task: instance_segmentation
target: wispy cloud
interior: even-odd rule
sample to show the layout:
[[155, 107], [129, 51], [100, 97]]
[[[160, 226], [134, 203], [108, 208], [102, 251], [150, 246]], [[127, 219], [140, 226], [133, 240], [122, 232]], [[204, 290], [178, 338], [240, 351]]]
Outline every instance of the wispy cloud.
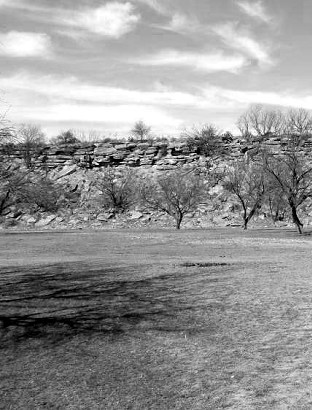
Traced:
[[160, 0], [132, 0], [135, 2], [140, 3], [146, 5], [155, 11], [159, 14], [164, 15], [170, 15], [172, 12], [172, 10], [164, 1]]
[[0, 54], [12, 57], [28, 57], [47, 58], [51, 56], [52, 51], [52, 47], [50, 38], [47, 34], [43, 33], [21, 32], [15, 31], [11, 31], [7, 33], [0, 33]]
[[191, 36], [195, 35], [197, 36], [200, 34], [207, 34], [207, 28], [202, 25], [194, 15], [190, 15], [179, 12], [171, 12], [170, 20], [164, 24], [158, 24], [154, 25], [154, 26], [164, 30], [174, 32], [183, 35]]
[[93, 9], [91, 8], [85, 9], [70, 13], [65, 13], [65, 17], [60, 21], [65, 25], [73, 27], [79, 30], [84, 30], [91, 33], [113, 38], [120, 38], [134, 29], [140, 20], [140, 15], [135, 13], [135, 7], [130, 3], [109, 2], [103, 6]]
[[82, 103], [89, 102], [93, 104], [130, 104], [134, 102], [138, 104], [166, 106], [201, 106], [205, 104], [205, 100], [199, 95], [195, 95], [185, 92], [177, 91], [172, 89], [157, 85], [148, 91], [136, 89], [128, 89], [92, 84], [79, 81], [76, 77], [64, 77], [49, 75], [31, 75], [25, 72], [8, 77], [4, 77], [0, 78], [0, 87], [14, 93], [30, 93], [43, 96], [48, 101], [63, 103], [70, 101]]
[[259, 20], [263, 22], [268, 23], [272, 20], [271, 16], [267, 13], [263, 4], [261, 1], [238, 1], [237, 4], [241, 10], [242, 11], [246, 14], [251, 17]]
[[178, 50], [169, 49], [167, 50], [163, 50], [155, 54], [132, 60], [132, 62], [140, 65], [153, 66], [163, 66], [167, 67], [172, 66], [177, 67], [181, 66], [207, 72], [213, 72], [224, 71], [234, 73], [236, 73], [246, 65], [246, 59], [240, 55], [227, 55], [221, 52], [209, 53], [198, 53], [178, 51]]
[[100, 123], [104, 124], [108, 123], [125, 124], [133, 124], [137, 119], [141, 118], [149, 124], [153, 126], [171, 126], [178, 127], [183, 121], [173, 117], [160, 108], [136, 104], [125, 104], [113, 106], [103, 105], [85, 105], [74, 103], [68, 103], [66, 104], [51, 104], [46, 107], [34, 107], [30, 108], [26, 106], [19, 108], [18, 118], [23, 122], [53, 122], [57, 120], [58, 122], [87, 123]]
[[107, 128], [106, 124], [118, 124], [117, 130], [121, 128], [119, 124], [130, 127], [137, 119], [141, 118], [161, 131], [163, 127], [179, 127], [184, 120], [174, 116], [167, 108], [184, 107], [191, 107], [206, 103], [201, 98], [187, 93], [168, 90], [155, 90], [147, 91], [118, 88], [107, 86], [101, 86], [80, 82], [76, 77], [68, 77], [31, 75], [27, 73], [22, 73], [7, 77], [0, 77], [0, 87], [6, 90], [5, 98], [10, 108], [8, 115], [9, 119], [16, 122], [52, 123], [56, 125], [62, 122], [73, 124], [90, 124], [98, 123]]
[[234, 23], [225, 23], [227, 24], [218, 25], [213, 28], [213, 30], [222, 40], [227, 46], [231, 48], [239, 51], [243, 53], [250, 58], [256, 61], [261, 65], [266, 66], [272, 65], [273, 61], [271, 57], [269, 48], [255, 40], [251, 34], [246, 30], [243, 31], [238, 29]]
[[312, 108], [312, 94], [307, 94], [297, 93], [290, 91], [271, 91], [247, 90], [249, 91], [230, 89], [211, 85], [202, 86], [202, 97], [210, 100], [210, 102], [214, 101], [218, 106], [237, 108], [241, 107], [243, 109], [247, 107], [251, 104], [275, 105], [276, 106], [284, 107], [303, 108], [311, 110]]
[[0, 7], [19, 7], [20, 5], [20, 1], [18, 0], [0, 0]]

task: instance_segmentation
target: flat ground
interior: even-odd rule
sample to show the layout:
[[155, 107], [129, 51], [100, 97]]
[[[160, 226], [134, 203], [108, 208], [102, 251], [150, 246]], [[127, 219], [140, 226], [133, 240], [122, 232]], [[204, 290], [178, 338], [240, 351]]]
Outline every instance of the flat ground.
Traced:
[[206, 230], [100, 231], [26, 233], [6, 232], [0, 234], [0, 409], [167, 409], [312, 409], [312, 235], [299, 236], [291, 229], [242, 231], [233, 228]]

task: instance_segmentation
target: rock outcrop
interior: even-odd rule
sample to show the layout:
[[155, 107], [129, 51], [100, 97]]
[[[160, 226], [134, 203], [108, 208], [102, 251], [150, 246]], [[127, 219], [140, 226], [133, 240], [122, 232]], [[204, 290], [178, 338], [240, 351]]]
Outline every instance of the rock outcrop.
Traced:
[[[189, 146], [185, 140], [177, 140], [172, 142], [152, 140], [139, 142], [127, 142], [122, 140], [115, 142], [84, 143], [60, 146], [46, 146], [34, 152], [33, 159], [33, 163], [35, 166], [49, 171], [56, 168], [62, 168], [65, 175], [66, 174], [74, 171], [74, 164], [78, 167], [90, 169], [110, 166], [149, 167], [153, 166], [160, 170], [168, 170], [178, 165], [189, 164], [193, 164], [202, 159], [197, 149]], [[278, 153], [286, 144], [286, 137], [271, 137], [264, 138], [260, 141], [256, 139], [252, 141], [245, 141], [235, 137], [232, 141], [222, 141], [223, 150], [220, 155], [221, 159], [234, 160], [248, 152], [251, 154], [257, 152], [260, 147], [266, 147], [272, 152]], [[308, 139], [302, 147], [303, 152], [311, 154], [312, 150], [312, 140]], [[23, 152], [21, 148], [12, 148], [11, 156], [18, 158], [23, 158]]]

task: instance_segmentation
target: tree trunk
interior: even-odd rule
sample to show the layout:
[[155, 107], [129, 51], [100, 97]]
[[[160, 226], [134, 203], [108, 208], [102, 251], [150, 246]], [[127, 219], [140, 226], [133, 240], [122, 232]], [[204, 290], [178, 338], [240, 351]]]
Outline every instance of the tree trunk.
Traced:
[[256, 211], [260, 204], [256, 203], [247, 216], [247, 211], [244, 212], [244, 222], [243, 229], [246, 230], [247, 230], [247, 226], [249, 222], [252, 218], [254, 215]]
[[303, 225], [299, 219], [296, 208], [293, 204], [291, 207], [292, 212], [292, 216], [294, 224], [296, 225], [298, 230], [299, 234], [302, 234], [302, 231]]
[[183, 215], [179, 214], [176, 216], [176, 229], [178, 229], [179, 231], [183, 217]]

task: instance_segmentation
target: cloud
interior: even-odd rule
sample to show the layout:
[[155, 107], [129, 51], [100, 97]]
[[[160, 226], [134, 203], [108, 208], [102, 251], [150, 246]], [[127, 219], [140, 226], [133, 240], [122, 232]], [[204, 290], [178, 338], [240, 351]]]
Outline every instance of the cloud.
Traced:
[[134, 29], [140, 19], [140, 15], [134, 13], [134, 6], [130, 3], [108, 2], [105, 5], [95, 9], [87, 9], [72, 13], [64, 18], [62, 21], [65, 25], [81, 29], [91, 33], [113, 38], [117, 39], [128, 33]]
[[252, 1], [254, 2], [246, 1], [238, 1], [237, 4], [242, 11], [246, 14], [251, 17], [262, 21], [263, 22], [268, 23], [272, 20], [271, 16], [268, 15], [261, 1]]
[[187, 15], [180, 12], [171, 13], [170, 20], [165, 24], [154, 24], [153, 26], [160, 29], [177, 33], [181, 35], [185, 35], [189, 36], [196, 35], [194, 36], [203, 35], [207, 35], [207, 28], [199, 23], [198, 19], [194, 16]]
[[213, 28], [213, 30], [223, 41], [228, 47], [232, 48], [241, 52], [248, 56], [252, 59], [257, 61], [260, 65], [269, 66], [273, 64], [269, 49], [255, 40], [248, 31], [238, 31], [234, 23], [225, 23], [227, 24], [218, 25]]
[[135, 90], [102, 86], [80, 82], [76, 77], [68, 77], [31, 75], [27, 73], [21, 73], [10, 77], [0, 77], [0, 88], [6, 89], [5, 98], [10, 107], [8, 118], [14, 122], [24, 122], [52, 124], [67, 123], [73, 128], [80, 124], [100, 124], [107, 129], [110, 127], [105, 124], [113, 124], [117, 131], [124, 127], [129, 129], [134, 122], [141, 118], [160, 132], [164, 131], [163, 127], [178, 128], [185, 120], [178, 118], [170, 112], [177, 107], [190, 107], [199, 106], [206, 102], [199, 97], [186, 93], [164, 89], [160, 90], [155, 88], [149, 91]]
[[179, 13], [174, 13], [171, 20], [169, 27], [171, 29], [174, 31], [179, 31], [187, 29], [191, 26], [190, 25], [192, 26], [192, 22], [190, 20], [185, 14]]
[[50, 101], [57, 101], [61, 103], [71, 101], [84, 103], [89, 102], [95, 104], [130, 104], [134, 102], [138, 104], [168, 106], [202, 106], [206, 102], [199, 96], [184, 92], [172, 90], [158, 84], [149, 91], [136, 90], [91, 84], [81, 82], [75, 77], [64, 77], [48, 75], [44, 76], [35, 75], [31, 75], [27, 73], [20, 73], [9, 77], [4, 77], [0, 78], [0, 88], [15, 93], [28, 93], [40, 95]]
[[133, 0], [136, 2], [146, 5], [151, 8], [159, 14], [163, 15], [167, 15], [172, 13], [171, 9], [166, 6], [161, 0]]
[[200, 71], [211, 72], [216, 72], [223, 71], [236, 73], [246, 65], [246, 60], [243, 56], [237, 55], [226, 55], [222, 52], [218, 52], [207, 54], [201, 53], [185, 52], [169, 49], [167, 50], [163, 50], [158, 53], [149, 56], [138, 58], [132, 62], [140, 65], [151, 66], [158, 66], [189, 67]]
[[0, 54], [12, 57], [33, 57], [46, 58], [51, 56], [52, 48], [50, 37], [44, 33], [22, 32], [15, 31], [11, 31], [7, 33], [0, 33]]
[[249, 91], [234, 90], [210, 85], [206, 85], [202, 90], [202, 97], [208, 100], [210, 99], [210, 104], [214, 101], [217, 106], [233, 109], [241, 107], [245, 108], [252, 104], [259, 104], [284, 107], [301, 108], [312, 110], [312, 95], [307, 95], [298, 94], [288, 91], [284, 91], [278, 92], [253, 90]]
[[4, 7], [11, 8], [20, 8], [22, 5], [22, 1], [20, 0], [0, 0], [0, 8]]
[[98, 106], [69, 103], [66, 104], [52, 104], [46, 107], [39, 107], [33, 108], [25, 107], [19, 108], [18, 113], [19, 121], [26, 122], [35, 120], [39, 122], [74, 122], [78, 123], [82, 122], [99, 123], [133, 124], [136, 119], [142, 118], [152, 126], [159, 125], [163, 126], [167, 125], [174, 126], [179, 126], [183, 121], [172, 117], [159, 108], [144, 106], [137, 104], [125, 104], [112, 106], [104, 105], [96, 105]]

